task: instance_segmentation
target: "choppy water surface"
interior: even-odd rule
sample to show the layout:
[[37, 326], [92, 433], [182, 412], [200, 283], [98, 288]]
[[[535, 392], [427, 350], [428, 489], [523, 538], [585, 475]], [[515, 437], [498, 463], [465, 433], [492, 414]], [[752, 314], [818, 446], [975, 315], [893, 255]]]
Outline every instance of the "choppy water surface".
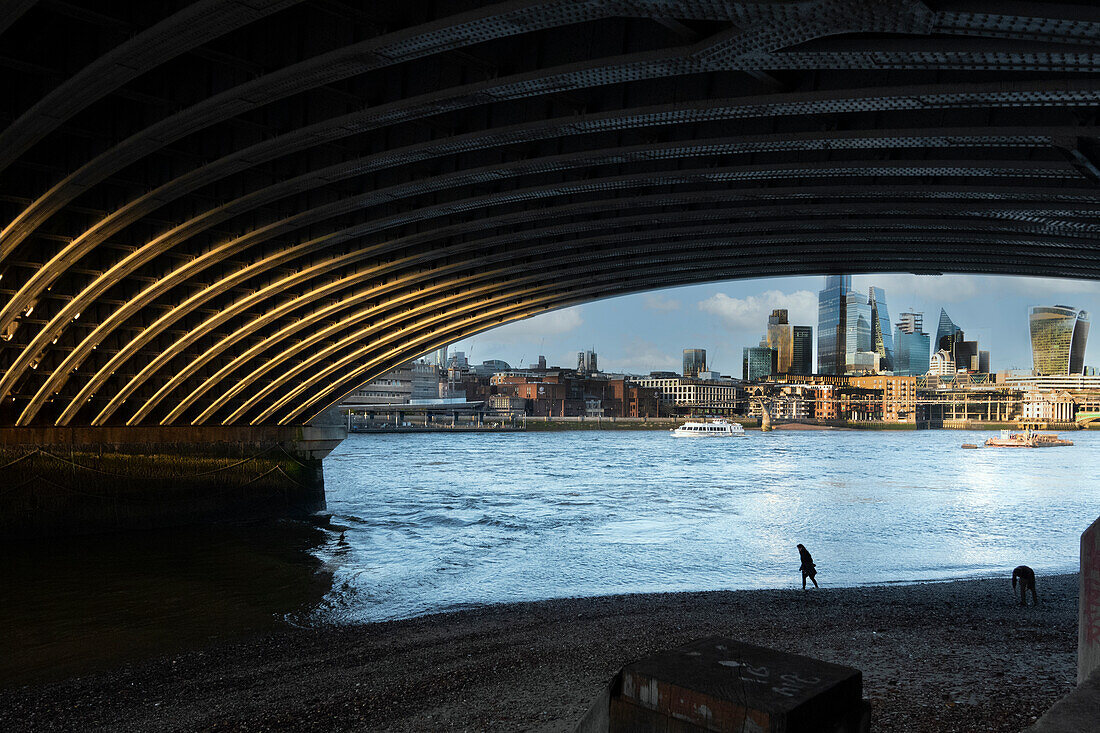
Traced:
[[626, 592], [791, 587], [800, 582], [797, 542], [813, 552], [823, 586], [990, 576], [1027, 563], [1041, 573], [1076, 571], [1079, 533], [1100, 514], [1100, 433], [1073, 432], [1074, 448], [961, 450], [961, 443], [982, 443], [991, 433], [952, 431], [889, 432], [783, 431], [725, 439], [673, 439], [665, 432], [594, 432], [351, 436], [325, 462], [328, 503], [336, 530], [316, 552], [334, 574], [334, 586], [313, 619], [345, 621], [380, 620], [475, 604]]

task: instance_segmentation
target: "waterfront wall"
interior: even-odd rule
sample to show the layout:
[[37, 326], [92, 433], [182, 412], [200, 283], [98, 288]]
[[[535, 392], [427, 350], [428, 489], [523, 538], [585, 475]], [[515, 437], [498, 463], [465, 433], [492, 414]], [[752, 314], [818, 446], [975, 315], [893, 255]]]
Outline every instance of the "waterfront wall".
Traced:
[[299, 427], [0, 428], [0, 536], [6, 539], [156, 528], [221, 520], [310, 513], [325, 507], [322, 460], [346, 435], [341, 427]]
[[1080, 550], [1079, 600], [1078, 678], [1078, 684], [1083, 684], [1093, 672], [1100, 670], [1100, 517], [1081, 535]]

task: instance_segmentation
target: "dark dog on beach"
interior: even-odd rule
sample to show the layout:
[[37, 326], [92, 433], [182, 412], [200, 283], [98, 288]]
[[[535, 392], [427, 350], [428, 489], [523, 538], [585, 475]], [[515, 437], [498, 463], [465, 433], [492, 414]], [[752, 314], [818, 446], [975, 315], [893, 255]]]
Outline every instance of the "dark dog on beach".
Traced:
[[1015, 568], [1012, 573], [1012, 580], [1013, 592], [1015, 593], [1017, 586], [1017, 580], [1020, 580], [1020, 605], [1027, 606], [1026, 599], [1027, 592], [1030, 588], [1034, 605], [1038, 605], [1039, 602], [1036, 590], [1036, 582], [1034, 570], [1024, 564]]

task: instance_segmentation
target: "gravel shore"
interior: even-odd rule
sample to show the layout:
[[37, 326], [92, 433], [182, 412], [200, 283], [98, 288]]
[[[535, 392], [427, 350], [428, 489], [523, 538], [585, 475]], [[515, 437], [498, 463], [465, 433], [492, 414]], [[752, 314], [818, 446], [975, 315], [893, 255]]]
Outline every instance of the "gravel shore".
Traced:
[[570, 731], [599, 689], [625, 662], [705, 636], [716, 634], [860, 668], [864, 676], [864, 694], [872, 703], [874, 731], [988, 732], [1021, 730], [1074, 686], [1077, 624], [1077, 575], [1040, 577], [1041, 606], [1021, 608], [1011, 596], [1009, 578], [881, 587], [630, 595], [505, 605], [370, 625], [286, 630], [59, 682], [0, 690], [0, 731], [105, 730], [201, 730]]

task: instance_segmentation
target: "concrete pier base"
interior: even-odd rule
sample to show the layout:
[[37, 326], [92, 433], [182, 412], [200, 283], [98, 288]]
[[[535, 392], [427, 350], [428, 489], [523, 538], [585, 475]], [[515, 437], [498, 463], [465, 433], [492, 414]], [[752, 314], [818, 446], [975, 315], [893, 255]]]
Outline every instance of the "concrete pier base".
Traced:
[[1031, 727], [1025, 733], [1094, 733], [1100, 730], [1100, 517], [1081, 536], [1080, 544], [1078, 670], [1078, 687], [1060, 700]]
[[230, 519], [309, 514], [325, 507], [322, 460], [346, 435], [343, 427], [302, 427], [0, 428], [0, 537], [10, 539], [157, 528]]

